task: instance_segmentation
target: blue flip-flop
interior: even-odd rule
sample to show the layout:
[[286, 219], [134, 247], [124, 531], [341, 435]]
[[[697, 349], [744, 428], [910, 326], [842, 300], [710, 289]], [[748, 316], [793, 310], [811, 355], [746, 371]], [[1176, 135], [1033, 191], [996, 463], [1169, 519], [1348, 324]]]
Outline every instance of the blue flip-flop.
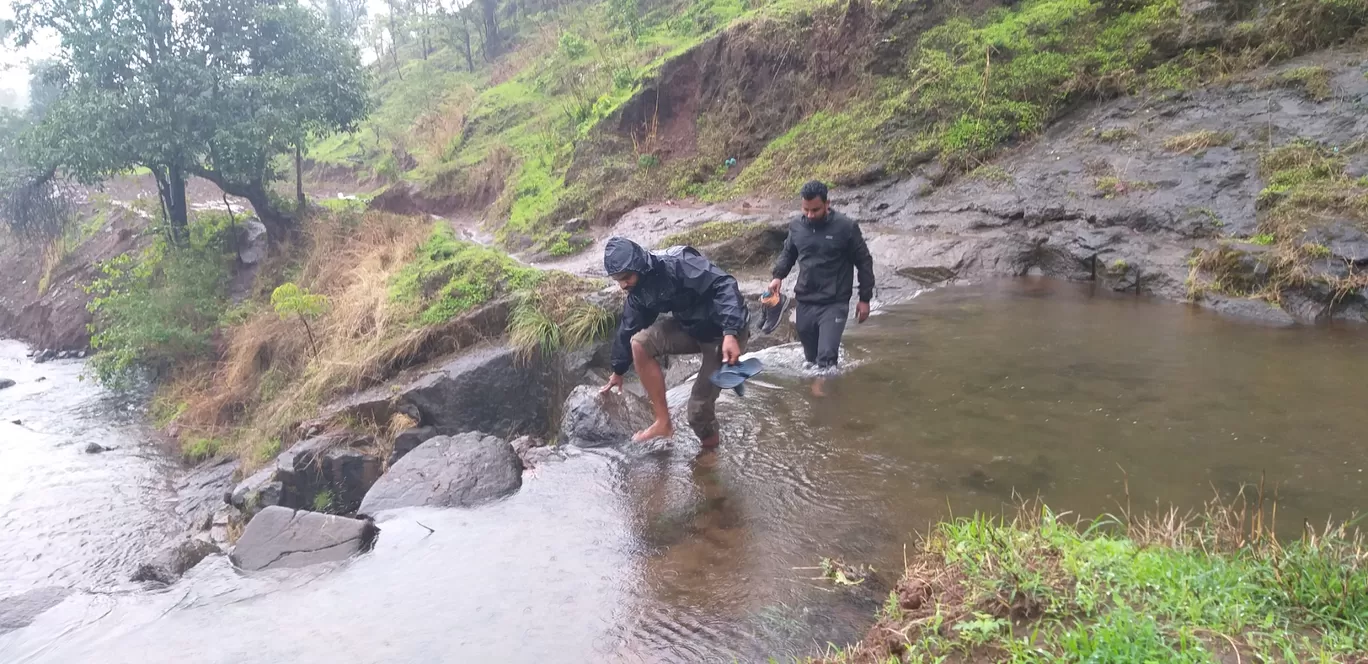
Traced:
[[740, 396], [744, 396], [745, 381], [763, 371], [763, 365], [758, 358], [751, 358], [734, 365], [724, 365], [712, 374], [710, 379], [714, 385], [722, 389], [732, 389]]

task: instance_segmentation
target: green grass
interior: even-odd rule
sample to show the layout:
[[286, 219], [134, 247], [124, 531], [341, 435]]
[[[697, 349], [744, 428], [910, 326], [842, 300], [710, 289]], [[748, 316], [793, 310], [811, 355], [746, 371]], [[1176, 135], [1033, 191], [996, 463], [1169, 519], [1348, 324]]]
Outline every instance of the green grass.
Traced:
[[182, 455], [188, 463], [197, 463], [215, 457], [224, 446], [223, 442], [214, 438], [199, 437], [187, 440], [182, 443]]
[[1231, 646], [1238, 647], [1244, 661], [1348, 661], [1368, 648], [1368, 557], [1356, 532], [1338, 526], [1293, 542], [1279, 542], [1270, 534], [1266, 509], [1240, 505], [1213, 504], [1197, 518], [1184, 518], [1175, 513], [1137, 519], [1106, 517], [1090, 523], [1068, 524], [1044, 507], [1025, 508], [1012, 520], [979, 515], [940, 523], [925, 539], [881, 613], [873, 634], [889, 635], [824, 659], [833, 662], [880, 662], [893, 655], [909, 662], [958, 661], [1048, 662], [1232, 662]]
[[413, 304], [418, 313], [415, 322], [422, 325], [434, 325], [443, 323], [503, 295], [534, 286], [543, 276], [539, 270], [522, 266], [502, 252], [476, 244], [457, 240], [448, 225], [441, 223], [435, 227], [431, 237], [420, 248], [415, 259], [396, 276], [390, 286], [391, 300]]
[[735, 222], [716, 221], [705, 223], [689, 230], [669, 235], [657, 243], [657, 248], [666, 248], [674, 246], [685, 245], [698, 248], [737, 238], [764, 227], [764, 223], [754, 222]]
[[606, 338], [617, 325], [617, 313], [585, 299], [586, 295], [598, 288], [595, 283], [564, 273], [552, 272], [534, 288], [526, 289], [517, 293], [507, 332], [510, 345], [525, 359], [537, 354], [549, 355], [564, 349], [573, 349]]
[[1309, 99], [1320, 102], [1330, 99], [1333, 95], [1331, 84], [1332, 72], [1325, 66], [1304, 66], [1287, 70], [1273, 77], [1269, 84], [1293, 88], [1299, 91]]

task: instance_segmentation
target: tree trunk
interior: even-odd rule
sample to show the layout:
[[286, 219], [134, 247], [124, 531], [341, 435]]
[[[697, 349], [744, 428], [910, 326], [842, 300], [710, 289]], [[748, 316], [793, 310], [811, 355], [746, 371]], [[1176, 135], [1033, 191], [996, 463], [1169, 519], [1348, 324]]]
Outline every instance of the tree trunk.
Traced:
[[486, 59], [493, 59], [501, 53], [501, 43], [497, 18], [497, 0], [480, 0], [483, 18], [484, 30], [485, 35], [484, 48]]
[[295, 229], [295, 219], [283, 211], [276, 208], [272, 201], [264, 182], [260, 180], [244, 183], [228, 181], [219, 172], [195, 166], [190, 172], [214, 183], [226, 194], [246, 199], [253, 208], [258, 218], [267, 229], [268, 238], [272, 245], [277, 245], [288, 238]]
[[150, 167], [156, 181], [171, 242], [176, 245], [182, 244], [187, 235], [188, 221], [188, 205], [186, 199], [186, 187], [185, 174], [182, 169], [173, 166], [151, 165]]
[[467, 62], [468, 70], [473, 73], [474, 69], [472, 47], [472, 38], [468, 15], [462, 11], [459, 16], [462, 23], [462, 42], [464, 49], [465, 58]]
[[302, 152], [301, 143], [297, 142], [295, 146], [296, 187], [297, 203], [297, 214], [302, 215], [304, 211], [306, 202], [304, 190], [302, 182]]

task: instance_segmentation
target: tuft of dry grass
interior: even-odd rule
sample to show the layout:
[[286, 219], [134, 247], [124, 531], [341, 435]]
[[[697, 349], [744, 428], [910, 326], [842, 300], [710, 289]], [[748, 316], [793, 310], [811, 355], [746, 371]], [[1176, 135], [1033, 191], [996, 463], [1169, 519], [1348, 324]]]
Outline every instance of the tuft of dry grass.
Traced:
[[1229, 132], [1220, 132], [1209, 130], [1199, 130], [1171, 137], [1165, 140], [1162, 145], [1165, 150], [1181, 154], [1186, 154], [1208, 149], [1214, 147], [1227, 145], [1234, 140], [1234, 134]]

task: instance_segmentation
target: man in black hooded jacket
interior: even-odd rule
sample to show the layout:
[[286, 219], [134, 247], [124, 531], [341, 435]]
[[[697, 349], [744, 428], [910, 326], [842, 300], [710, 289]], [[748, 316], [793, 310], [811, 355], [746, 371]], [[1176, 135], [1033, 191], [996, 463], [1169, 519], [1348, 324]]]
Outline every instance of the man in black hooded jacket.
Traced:
[[[674, 435], [666, 397], [664, 374], [658, 359], [663, 356], [701, 353], [702, 364], [688, 404], [688, 422], [706, 449], [717, 446], [720, 439], [715, 414], [715, 402], [721, 390], [708, 379], [723, 363], [737, 364], [748, 336], [748, 314], [736, 280], [690, 247], [675, 247], [655, 255], [626, 238], [614, 237], [606, 243], [604, 259], [605, 270], [628, 294], [612, 351], [613, 374], [602, 392], [621, 388], [624, 374], [634, 365], [653, 407], [654, 424], [633, 436], [637, 442]], [[672, 317], [659, 318], [667, 312]]]

